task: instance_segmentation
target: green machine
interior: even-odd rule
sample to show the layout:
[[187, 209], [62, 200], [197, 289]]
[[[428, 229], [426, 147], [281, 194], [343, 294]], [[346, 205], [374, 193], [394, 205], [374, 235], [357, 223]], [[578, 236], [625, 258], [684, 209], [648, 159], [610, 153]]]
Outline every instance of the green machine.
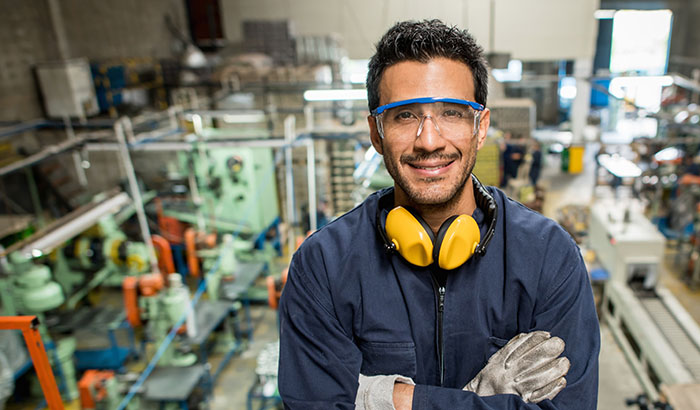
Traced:
[[[171, 330], [177, 323], [190, 305], [190, 296], [188, 288], [183, 284], [181, 275], [175, 273], [168, 275], [169, 286], [164, 289], [158, 289], [159, 285], [150, 285], [152, 290], [142, 294], [138, 301], [147, 322], [147, 330], [150, 340], [154, 342], [154, 346], [160, 346]], [[175, 343], [170, 343], [157, 363], [161, 366], [189, 366], [195, 363], [197, 359], [196, 354], [179, 350]], [[189, 311], [185, 327], [194, 329], [194, 315]]]
[[13, 315], [19, 312], [26, 314], [39, 314], [58, 307], [66, 300], [60, 285], [52, 280], [50, 267], [42, 264], [34, 264], [31, 259], [15, 251], [9, 257], [10, 283], [5, 283], [3, 295], [3, 303], [8, 314]]
[[244, 234], [258, 234], [272, 224], [279, 215], [275, 176], [275, 168], [271, 148], [223, 147], [209, 148], [206, 141], [199, 141], [191, 152], [178, 152], [180, 172], [188, 175], [190, 190], [197, 212], [170, 208], [165, 210], [165, 214], [195, 225], [205, 225], [217, 230], [227, 232], [238, 232]]
[[[109, 215], [104, 217], [93, 227], [64, 247], [57, 250], [51, 254], [54, 276], [63, 289], [66, 295], [71, 295], [68, 299], [67, 308], [74, 308], [91, 290], [100, 285], [115, 286], [121, 286], [124, 277], [136, 275], [147, 272], [150, 268], [147, 246], [142, 242], [129, 241], [126, 236], [119, 228], [113, 216]], [[86, 284], [83, 270], [96, 271]]]
[[[5, 268], [10, 274], [0, 282], [0, 294], [3, 304], [3, 315], [29, 314], [38, 316], [40, 320], [40, 330], [46, 346], [55, 346], [54, 354], [49, 354], [49, 359], [56, 372], [60, 372], [65, 384], [66, 389], [62, 394], [69, 400], [77, 399], [78, 393], [75, 366], [72, 359], [76, 348], [76, 341], [74, 337], [64, 337], [54, 341], [50, 337], [43, 320], [43, 313], [56, 308], [64, 303], [65, 297], [61, 286], [52, 279], [50, 268], [43, 264], [33, 263], [32, 259], [18, 252], [14, 252], [9, 255], [9, 263]], [[38, 382], [32, 388], [33, 392], [40, 394]]]

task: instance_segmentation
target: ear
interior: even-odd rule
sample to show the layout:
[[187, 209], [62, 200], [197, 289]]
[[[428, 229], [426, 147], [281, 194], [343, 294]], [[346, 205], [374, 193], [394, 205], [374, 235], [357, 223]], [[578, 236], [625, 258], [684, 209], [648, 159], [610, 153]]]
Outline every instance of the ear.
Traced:
[[482, 111], [479, 123], [479, 129], [477, 135], [477, 151], [481, 149], [485, 142], [487, 134], [488, 129], [490, 125], [490, 111], [488, 108], [484, 108], [484, 110]]
[[381, 155], [383, 155], [383, 149], [382, 140], [377, 129], [376, 118], [370, 115], [367, 118], [370, 134], [371, 143], [376, 151]]

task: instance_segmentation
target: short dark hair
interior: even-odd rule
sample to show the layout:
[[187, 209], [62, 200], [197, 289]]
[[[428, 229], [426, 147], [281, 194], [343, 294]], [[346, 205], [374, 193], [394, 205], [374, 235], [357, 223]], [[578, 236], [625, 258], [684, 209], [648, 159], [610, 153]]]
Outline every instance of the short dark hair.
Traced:
[[368, 93], [368, 103], [370, 111], [376, 109], [380, 103], [379, 86], [384, 71], [392, 65], [404, 61], [416, 61], [425, 63], [434, 58], [443, 57], [462, 62], [469, 66], [473, 75], [476, 102], [486, 105], [488, 90], [488, 80], [487, 63], [483, 54], [483, 50], [466, 30], [461, 30], [454, 26], [450, 27], [438, 19], [418, 21], [406, 21], [397, 23], [387, 31], [376, 45], [376, 52], [369, 61], [366, 85]]

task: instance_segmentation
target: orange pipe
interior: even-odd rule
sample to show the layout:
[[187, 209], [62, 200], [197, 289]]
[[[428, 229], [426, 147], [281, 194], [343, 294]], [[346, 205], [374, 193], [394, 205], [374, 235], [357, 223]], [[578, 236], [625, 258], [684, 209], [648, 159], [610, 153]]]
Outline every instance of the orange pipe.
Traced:
[[[114, 371], [103, 371], [92, 369], [88, 369], [78, 383], [79, 389], [81, 408], [84, 409], [96, 409], [96, 400], [99, 402], [107, 396], [107, 391], [104, 382], [114, 377]], [[93, 397], [93, 391], [95, 394]]]
[[162, 274], [170, 274], [175, 272], [175, 267], [172, 255], [172, 251], [169, 242], [163, 237], [159, 235], [152, 235], [152, 242], [156, 250], [158, 258], [159, 266]]
[[132, 327], [137, 327], [142, 325], [140, 317], [140, 310], [138, 306], [138, 277], [125, 277], [122, 285], [123, 291], [123, 298], [126, 317]]
[[184, 236], [185, 242], [185, 247], [187, 258], [187, 263], [189, 271], [189, 274], [195, 277], [200, 277], [199, 263], [198, 259], [196, 255], [196, 231], [192, 228], [188, 228], [185, 232]]
[[280, 278], [276, 279], [272, 276], [268, 276], [266, 279], [267, 288], [268, 292], [268, 300], [269, 306], [273, 309], [277, 309], [279, 305], [279, 301], [281, 297], [282, 291], [286, 283], [288, 274], [288, 268], [285, 268], [282, 272]]
[[142, 275], [139, 279], [139, 286], [140, 294], [147, 297], [152, 296], [158, 293], [165, 285], [165, 281], [162, 275], [154, 274], [148, 274]]
[[5, 330], [16, 329], [22, 331], [25, 341], [28, 350], [45, 397], [49, 409], [54, 410], [63, 410], [64, 406], [57, 387], [53, 372], [47, 357], [45, 348], [38, 329], [39, 322], [36, 316], [0, 316], [0, 330]]
[[269, 276], [266, 278], [266, 282], [268, 294], [268, 303], [271, 309], [277, 309], [278, 305], [278, 301], [277, 294], [275, 287], [275, 280], [273, 276]]

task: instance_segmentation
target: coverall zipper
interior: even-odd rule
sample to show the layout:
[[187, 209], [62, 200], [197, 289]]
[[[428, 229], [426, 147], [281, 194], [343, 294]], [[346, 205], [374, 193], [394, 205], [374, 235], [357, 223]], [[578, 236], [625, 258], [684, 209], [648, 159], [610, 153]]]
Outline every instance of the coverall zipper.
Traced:
[[444, 348], [443, 325], [444, 306], [445, 292], [445, 287], [440, 286], [438, 290], [439, 294], [438, 309], [438, 346], [439, 358], [440, 380], [440, 385], [443, 386], [444, 384]]
[[446, 289], [443, 285], [439, 283], [435, 275], [431, 275], [438, 300], [438, 315], [437, 319], [438, 333], [437, 337], [438, 349], [438, 355], [440, 379], [440, 385], [443, 386], [444, 382], [444, 345], [443, 326], [444, 306]]

